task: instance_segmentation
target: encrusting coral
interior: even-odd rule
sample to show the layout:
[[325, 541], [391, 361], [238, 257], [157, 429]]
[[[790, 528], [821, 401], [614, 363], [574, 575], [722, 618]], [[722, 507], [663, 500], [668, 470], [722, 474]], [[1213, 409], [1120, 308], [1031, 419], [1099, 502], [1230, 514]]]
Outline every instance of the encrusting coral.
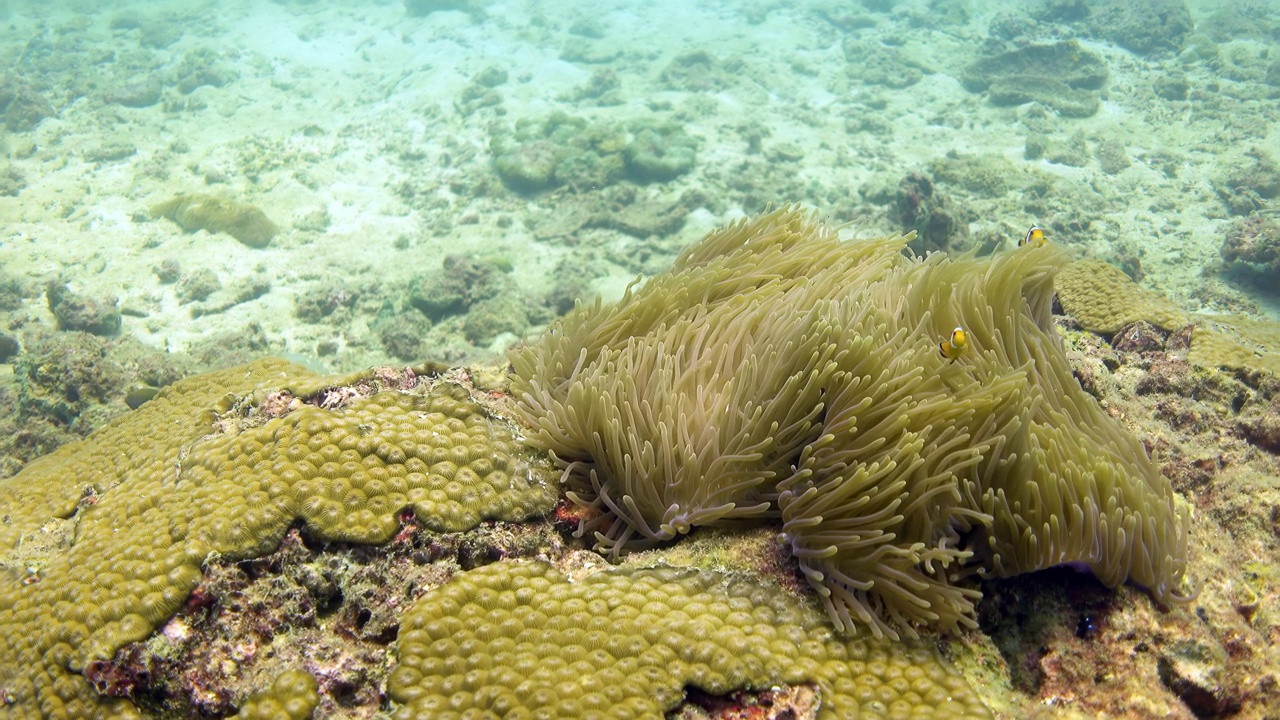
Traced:
[[[976, 591], [961, 581], [966, 575], [1005, 576], [1065, 564], [1087, 567], [1108, 586], [1131, 580], [1165, 603], [1184, 600], [1189, 508], [1149, 461], [1141, 444], [1107, 415], [1076, 381], [1050, 318], [1054, 275], [1066, 261], [1060, 249], [1028, 246], [990, 258], [903, 255], [908, 237], [847, 243], [800, 208], [784, 208], [716, 231], [683, 253], [672, 269], [612, 304], [579, 308], [534, 344], [514, 352], [512, 390], [535, 441], [553, 452], [572, 500], [585, 509], [578, 533], [594, 533], [598, 549], [612, 554], [669, 541], [697, 526], [778, 521], [801, 569], [840, 629], [863, 623], [878, 635], [914, 634], [917, 626], [972, 626]], [[958, 326], [965, 328], [969, 348], [954, 359], [944, 358], [938, 346]]]
[[[323, 378], [281, 360], [267, 360], [183, 380], [161, 390], [154, 398], [88, 437], [40, 458], [0, 485], [0, 709], [15, 717], [76, 718], [138, 715], [127, 701], [99, 696], [80, 673], [92, 662], [111, 659], [118, 648], [146, 637], [181, 606], [200, 579], [207, 558], [249, 558], [272, 551], [297, 519], [318, 539], [379, 543], [389, 541], [400, 527], [399, 514], [410, 509], [423, 526], [436, 531], [466, 531], [485, 519], [519, 521], [549, 511], [555, 497], [536, 458], [526, 458], [513, 430], [473, 401], [464, 386], [412, 376]], [[254, 717], [270, 711], [271, 697], [296, 710], [314, 702], [314, 683], [289, 675], [255, 705]]]
[[1055, 287], [1064, 310], [1088, 330], [1110, 334], [1131, 323], [1144, 320], [1168, 330], [1178, 330], [1189, 322], [1188, 315], [1164, 295], [1136, 284], [1119, 268], [1098, 259], [1083, 259], [1070, 263], [1056, 276]]
[[804, 683], [819, 686], [821, 701], [820, 718], [990, 718], [989, 713], [965, 680], [938, 660], [936, 653], [920, 645], [836, 637], [818, 610], [759, 578], [671, 568], [601, 572], [573, 584], [548, 564], [503, 561], [461, 574], [430, 593], [405, 616], [399, 643], [399, 664], [388, 679], [388, 694], [401, 705], [397, 717], [447, 720], [474, 717], [659, 720], [682, 700], [686, 685], [720, 696], [738, 688]]

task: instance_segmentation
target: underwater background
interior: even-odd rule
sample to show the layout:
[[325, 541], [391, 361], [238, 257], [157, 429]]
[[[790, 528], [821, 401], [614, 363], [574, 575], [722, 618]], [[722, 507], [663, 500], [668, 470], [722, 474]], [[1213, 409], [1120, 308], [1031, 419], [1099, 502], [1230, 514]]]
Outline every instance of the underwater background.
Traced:
[[[807, 0], [639, 1], [432, 0], [163, 2], [0, 1], [0, 479], [134, 411], [179, 379], [275, 355], [322, 374], [411, 365], [418, 376], [466, 366], [462, 379], [501, 401], [508, 349], [535, 340], [578, 302], [620, 300], [629, 283], [664, 273], [684, 249], [718, 226], [796, 202], [851, 239], [914, 234], [911, 252], [994, 255], [1015, 250], [1034, 226], [1073, 258], [1097, 260], [1123, 272], [1112, 293], [1079, 282], [1057, 316], [1079, 384], [1136, 437], [1195, 515], [1190, 571], [1201, 594], [1186, 607], [1158, 608], [1140, 588], [1107, 589], [1070, 569], [980, 582], [979, 628], [932, 639], [997, 717], [1276, 717], [1280, 690], [1280, 225], [1274, 200], [1280, 195], [1280, 3], [1164, 0]], [[92, 679], [97, 693], [133, 701], [153, 716], [227, 717], [281, 672], [266, 647], [300, 642], [270, 629], [284, 602], [312, 604], [308, 632], [348, 623], [308, 670], [320, 679], [316, 717], [370, 717], [400, 709], [385, 694], [399, 623], [368, 608], [387, 578], [368, 573], [362, 545], [328, 552], [304, 544], [294, 528], [270, 563], [209, 567], [191, 621], [150, 638], [185, 643], [185, 660], [142, 643]], [[432, 541], [407, 518], [425, 565], [444, 558], [465, 570], [503, 557], [574, 558], [595, 568], [608, 564], [556, 532], [485, 527], [483, 537], [447, 532]], [[776, 562], [768, 531], [738, 546], [718, 536], [696, 537], [662, 562], [733, 568]], [[58, 714], [26, 703], [0, 671], [0, 718]], [[404, 607], [451, 574], [421, 570], [402, 586]], [[41, 575], [27, 556], [0, 557], [12, 585]], [[214, 630], [220, 593], [251, 599]], [[709, 701], [677, 711], [680, 717], [716, 717]], [[571, 530], [580, 517], [552, 518]]]

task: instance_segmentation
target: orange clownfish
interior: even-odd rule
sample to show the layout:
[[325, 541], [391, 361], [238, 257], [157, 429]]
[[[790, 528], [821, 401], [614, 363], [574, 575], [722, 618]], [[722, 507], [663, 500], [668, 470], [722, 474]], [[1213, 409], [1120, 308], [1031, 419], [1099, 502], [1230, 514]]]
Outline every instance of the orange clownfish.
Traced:
[[1018, 244], [1019, 247], [1030, 245], [1038, 247], [1045, 245], [1047, 241], [1043, 229], [1037, 225], [1033, 225], [1027, 232], [1023, 239]]
[[963, 353], [967, 347], [967, 335], [963, 327], [957, 326], [951, 333], [949, 338], [939, 344], [940, 353], [944, 359], [953, 360]]

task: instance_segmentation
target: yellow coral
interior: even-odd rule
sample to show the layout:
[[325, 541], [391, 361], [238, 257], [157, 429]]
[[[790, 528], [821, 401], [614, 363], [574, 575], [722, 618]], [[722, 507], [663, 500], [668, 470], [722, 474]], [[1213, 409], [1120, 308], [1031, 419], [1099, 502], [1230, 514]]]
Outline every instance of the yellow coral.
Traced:
[[712, 694], [781, 683], [817, 685], [822, 691], [820, 718], [987, 718], [989, 713], [966, 682], [923, 645], [836, 637], [817, 611], [769, 583], [717, 573], [672, 569], [603, 572], [574, 583], [545, 563], [500, 562], [462, 574], [425, 596], [405, 617], [399, 639], [398, 662], [388, 681], [389, 695], [402, 706], [396, 717], [453, 720], [470, 717], [541, 717], [567, 720], [616, 718], [661, 720], [691, 685]]
[[1236, 370], [1259, 371], [1280, 375], [1280, 323], [1259, 319], [1240, 316], [1198, 316], [1196, 320], [1196, 325], [1188, 358], [1191, 362], [1210, 368], [1224, 367]]
[[244, 703], [235, 717], [245, 720], [305, 720], [310, 717], [318, 704], [318, 684], [314, 677], [304, 671], [295, 670], [282, 673], [268, 689], [255, 694]]
[[[423, 525], [436, 530], [464, 530], [484, 519], [521, 520], [549, 510], [554, 497], [538, 464], [517, 455], [514, 433], [471, 401], [463, 388], [445, 383], [427, 384], [425, 391], [360, 393], [325, 389], [340, 384], [279, 360], [268, 360], [185, 380], [164, 389], [153, 400], [87, 438], [36, 461], [0, 486], [0, 687], [17, 717], [76, 718], [133, 713], [127, 702], [98, 696], [78, 674], [90, 660], [109, 659], [120, 646], [144, 638], [178, 608], [201, 577], [201, 565], [213, 552], [231, 558], [256, 556], [274, 550], [292, 520], [302, 518], [321, 539], [384, 542], [397, 530], [396, 513], [410, 507]], [[490, 449], [479, 469], [445, 479], [417, 457], [419, 435]], [[262, 414], [263, 406], [280, 397], [334, 399], [327, 408], [298, 400], [290, 411]], [[23, 583], [30, 564], [39, 565], [38, 581]]]
[[158, 204], [151, 209], [152, 213], [172, 220], [189, 232], [200, 230], [226, 233], [249, 247], [259, 248], [266, 247], [279, 230], [259, 208], [227, 199], [201, 194], [183, 194]]
[[1070, 263], [1058, 273], [1055, 284], [1063, 310], [1074, 318], [1087, 330], [1102, 333], [1112, 333], [1131, 323], [1143, 320], [1168, 330], [1178, 330], [1189, 323], [1188, 316], [1174, 303], [1159, 293], [1137, 285], [1119, 268], [1099, 260], [1085, 259]]

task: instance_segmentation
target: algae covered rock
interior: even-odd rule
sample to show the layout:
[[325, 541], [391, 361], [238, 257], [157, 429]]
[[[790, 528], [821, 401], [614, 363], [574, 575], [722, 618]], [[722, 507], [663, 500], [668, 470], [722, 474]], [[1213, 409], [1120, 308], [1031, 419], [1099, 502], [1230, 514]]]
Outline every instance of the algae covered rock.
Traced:
[[534, 140], [503, 148], [495, 155], [494, 164], [496, 172], [505, 184], [512, 189], [522, 192], [534, 192], [550, 188], [556, 183], [555, 170], [561, 158], [561, 150], [549, 140]]
[[1252, 373], [1263, 372], [1280, 377], [1280, 323], [1264, 319], [1235, 316], [1197, 316], [1188, 358], [1193, 363], [1210, 368], [1220, 367]]
[[20, 76], [10, 75], [0, 75], [0, 114], [4, 119], [6, 127], [11, 131], [22, 132], [34, 129], [40, 121], [55, 114], [55, 110], [46, 98], [28, 85]]
[[489, 141], [496, 171], [507, 187], [519, 192], [536, 192], [564, 185], [579, 191], [600, 189], [615, 183], [622, 178], [625, 168], [622, 152], [625, 141], [623, 133], [604, 124], [594, 123], [557, 111], [543, 118], [523, 118], [517, 121], [513, 130], [496, 132]]
[[507, 186], [515, 191], [530, 193], [566, 186], [580, 192], [603, 189], [627, 177], [638, 182], [663, 182], [671, 180], [691, 170], [696, 162], [696, 141], [677, 123], [644, 119], [630, 123], [625, 131], [602, 123], [592, 123], [558, 111], [542, 119], [526, 118], [518, 120], [513, 130], [496, 132], [489, 141], [495, 170]]
[[472, 14], [481, 14], [483, 10], [483, 3], [478, 0], [405, 0], [404, 4], [407, 14], [411, 17], [424, 17], [432, 13], [442, 11], [460, 11]]
[[49, 308], [57, 320], [60, 329], [86, 332], [98, 335], [108, 336], [116, 334], [120, 329], [122, 320], [116, 298], [97, 298], [73, 292], [63, 280], [55, 279], [46, 284], [46, 297]]
[[64, 426], [81, 425], [91, 421], [76, 422], [86, 415], [100, 417], [110, 411], [106, 406], [109, 401], [118, 397], [128, 376], [118, 359], [110, 351], [107, 341], [83, 331], [27, 335], [25, 351], [16, 358], [15, 373], [19, 388], [16, 409], [26, 423], [36, 422], [36, 417], [50, 420]]
[[[541, 461], [524, 455], [514, 430], [476, 404], [463, 386], [398, 373], [393, 380], [365, 375], [326, 379], [283, 361], [267, 360], [176, 382], [83, 441], [66, 445], [0, 483], [0, 628], [0, 674], [9, 711], [18, 715], [74, 719], [138, 714], [126, 700], [100, 696], [81, 674], [90, 662], [110, 660], [118, 648], [146, 637], [181, 606], [202, 577], [202, 566], [210, 557], [251, 558], [274, 550], [291, 524], [300, 523], [317, 540], [382, 543], [395, 536], [407, 511], [432, 532], [470, 529], [485, 519], [521, 520], [549, 511], [554, 497]], [[307, 700], [304, 678], [275, 693], [286, 707]]]
[[649, 182], [662, 182], [672, 180], [692, 170], [696, 163], [697, 141], [685, 132], [682, 126], [674, 123], [644, 121], [632, 126], [632, 139], [626, 144], [626, 160], [629, 173], [638, 180]]
[[961, 69], [959, 77], [966, 88], [972, 92], [987, 92], [991, 101], [997, 104], [1017, 104], [1035, 101], [1071, 117], [1089, 117], [1097, 111], [1099, 102], [1096, 92], [1105, 84], [1109, 72], [1102, 57], [1073, 40], [1033, 45], [980, 58]]
[[1194, 27], [1190, 11], [1185, 0], [1102, 0], [1092, 13], [1089, 23], [1095, 33], [1104, 38], [1136, 52], [1145, 54], [1160, 51], [1179, 51]]
[[170, 219], [189, 232], [203, 230], [228, 234], [249, 247], [264, 248], [278, 232], [277, 226], [257, 207], [232, 200], [201, 194], [183, 194], [151, 207], [152, 214]]
[[1064, 117], [1081, 118], [1090, 117], [1096, 113], [1101, 105], [1097, 93], [1073, 88], [1058, 80], [1046, 77], [1024, 76], [997, 78], [987, 88], [988, 97], [994, 105], [1017, 105], [1030, 102], [1039, 102]]
[[1261, 280], [1274, 280], [1280, 272], [1280, 224], [1259, 215], [1252, 215], [1246, 219], [1235, 222], [1228, 227], [1220, 252], [1223, 259], [1231, 269], [1242, 270], [1255, 276]]

